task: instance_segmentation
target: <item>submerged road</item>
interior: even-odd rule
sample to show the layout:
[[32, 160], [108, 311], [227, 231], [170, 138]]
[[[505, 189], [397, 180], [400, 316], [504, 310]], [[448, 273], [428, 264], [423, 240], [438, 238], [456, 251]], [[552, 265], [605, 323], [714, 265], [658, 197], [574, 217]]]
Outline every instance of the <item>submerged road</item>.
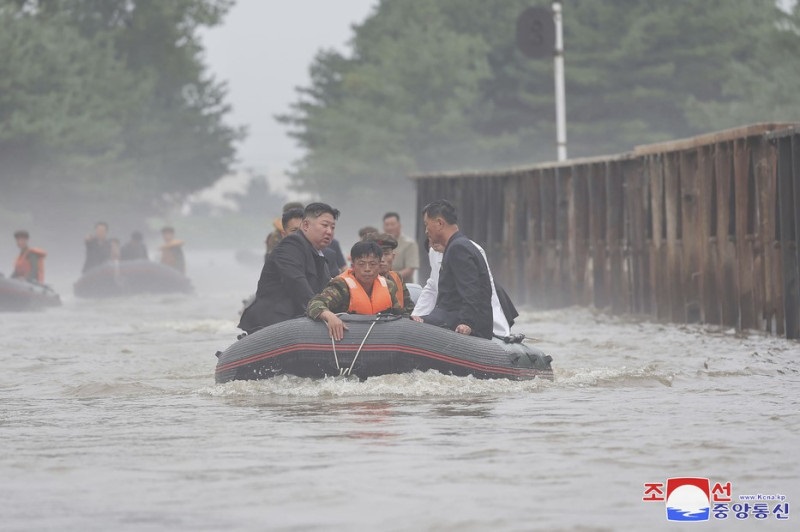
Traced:
[[[233, 343], [239, 303], [255, 286], [259, 268], [235, 263], [232, 251], [189, 255], [189, 272], [197, 289], [196, 295], [152, 296], [100, 301], [74, 299], [65, 280], [54, 285], [62, 292], [65, 306], [40, 313], [0, 314], [0, 442], [0, 513], [3, 530], [567, 530], [676, 529], [666, 520], [665, 502], [643, 502], [645, 484], [688, 475], [731, 484], [733, 498], [747, 494], [786, 494], [792, 513], [800, 501], [800, 467], [795, 457], [800, 444], [800, 342], [699, 326], [676, 326], [606, 316], [580, 308], [543, 312], [526, 310], [515, 327], [554, 357], [555, 381], [486, 381], [435, 374], [385, 376], [364, 382], [336, 379], [314, 381], [285, 377], [267, 381], [214, 384], [215, 351]], [[717, 519], [713, 530], [790, 529], [769, 506], [770, 516]]]

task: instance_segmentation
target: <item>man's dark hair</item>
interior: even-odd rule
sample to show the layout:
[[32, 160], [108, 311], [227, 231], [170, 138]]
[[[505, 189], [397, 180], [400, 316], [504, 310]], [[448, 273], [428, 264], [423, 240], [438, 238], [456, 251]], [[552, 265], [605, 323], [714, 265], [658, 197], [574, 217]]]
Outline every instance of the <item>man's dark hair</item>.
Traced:
[[137, 242], [139, 242], [143, 241], [143, 236], [141, 232], [139, 231], [133, 231], [131, 235], [131, 240]]
[[283, 212], [281, 222], [284, 229], [289, 221], [296, 218], [303, 219], [304, 215], [303, 209], [299, 208], [291, 208]]
[[161, 233], [165, 233], [167, 232], [171, 233], [175, 233], [175, 231], [174, 227], [170, 226], [165, 226], [161, 229]]
[[376, 228], [371, 226], [366, 226], [359, 229], [358, 234], [360, 239], [362, 239], [367, 235], [371, 233], [377, 233], [380, 231]]
[[423, 215], [427, 215], [430, 218], [442, 217], [449, 225], [457, 224], [457, 215], [455, 207], [447, 199], [442, 199], [440, 200], [434, 201], [426, 205], [423, 209]]
[[384, 221], [388, 218], [394, 217], [397, 218], [398, 222], [400, 222], [400, 217], [398, 213], [396, 212], [387, 212], [383, 217], [383, 221]]
[[304, 219], [312, 218], [316, 219], [323, 214], [327, 213], [333, 216], [334, 220], [338, 219], [340, 212], [338, 209], [333, 208], [327, 204], [318, 202], [307, 204], [304, 210]]
[[298, 209], [302, 210], [304, 207], [303, 203], [299, 202], [289, 202], [283, 205], [282, 212], [286, 212], [292, 209]]
[[14, 238], [24, 238], [28, 239], [29, 235], [28, 231], [24, 230], [18, 230], [14, 232]]
[[350, 255], [353, 262], [359, 258], [367, 257], [371, 255], [375, 257], [379, 260], [383, 257], [383, 249], [374, 241], [360, 241], [352, 246]]

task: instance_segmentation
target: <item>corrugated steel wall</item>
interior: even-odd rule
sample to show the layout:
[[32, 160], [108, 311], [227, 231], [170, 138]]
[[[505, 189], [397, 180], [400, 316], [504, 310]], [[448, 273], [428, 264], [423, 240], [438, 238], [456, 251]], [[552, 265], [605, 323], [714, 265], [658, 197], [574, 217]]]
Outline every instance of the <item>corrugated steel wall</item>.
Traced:
[[[792, 339], [800, 336], [800, 125], [762, 124], [679, 141], [639, 147], [631, 153], [487, 173], [437, 174], [416, 176], [418, 210], [431, 201], [446, 197], [458, 206], [461, 230], [486, 249], [495, 276], [518, 302], [540, 308], [589, 305], [615, 313], [647, 314], [663, 321], [699, 322], [766, 331]], [[418, 241], [425, 240], [421, 223]]]

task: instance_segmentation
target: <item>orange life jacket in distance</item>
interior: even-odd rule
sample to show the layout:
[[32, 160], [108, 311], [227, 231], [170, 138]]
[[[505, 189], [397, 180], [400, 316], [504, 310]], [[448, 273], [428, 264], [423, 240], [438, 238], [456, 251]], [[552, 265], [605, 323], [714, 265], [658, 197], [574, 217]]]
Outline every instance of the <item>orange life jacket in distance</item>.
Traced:
[[348, 313], [367, 315], [375, 314], [392, 308], [392, 302], [386, 279], [380, 275], [374, 280], [371, 295], [369, 297], [364, 289], [354, 276], [352, 268], [339, 275], [346, 281], [350, 293]]
[[402, 308], [404, 308], [404, 284], [399, 273], [392, 270], [388, 272], [392, 277], [393, 281], [394, 281], [397, 288], [397, 292], [396, 294], [399, 305]]
[[16, 259], [14, 271], [12, 277], [26, 279], [31, 279], [33, 265], [31, 261], [30, 255], [37, 255], [37, 266], [35, 274], [35, 280], [39, 283], [44, 283], [44, 258], [47, 254], [44, 250], [36, 248], [25, 248]]

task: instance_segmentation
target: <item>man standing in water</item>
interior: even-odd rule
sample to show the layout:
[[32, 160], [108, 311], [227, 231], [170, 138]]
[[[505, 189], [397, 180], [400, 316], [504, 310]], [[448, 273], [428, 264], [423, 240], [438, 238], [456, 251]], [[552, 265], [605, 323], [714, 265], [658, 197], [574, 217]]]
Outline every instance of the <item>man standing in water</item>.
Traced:
[[305, 207], [300, 230], [283, 238], [269, 254], [262, 270], [258, 285], [255, 301], [244, 310], [238, 327], [249, 333], [264, 327], [304, 315], [309, 300], [326, 286], [331, 278], [322, 250], [331, 244], [339, 211], [324, 203], [311, 203]]
[[439, 277], [436, 303], [432, 311], [424, 316], [412, 316], [413, 320], [427, 323], [454, 330], [458, 333], [486, 338], [492, 338], [493, 313], [491, 301], [492, 291], [488, 264], [476, 247], [464, 234], [459, 231], [455, 207], [448, 200], [439, 200], [426, 205], [423, 210], [423, 220], [431, 246], [443, 246], [443, 255]]

